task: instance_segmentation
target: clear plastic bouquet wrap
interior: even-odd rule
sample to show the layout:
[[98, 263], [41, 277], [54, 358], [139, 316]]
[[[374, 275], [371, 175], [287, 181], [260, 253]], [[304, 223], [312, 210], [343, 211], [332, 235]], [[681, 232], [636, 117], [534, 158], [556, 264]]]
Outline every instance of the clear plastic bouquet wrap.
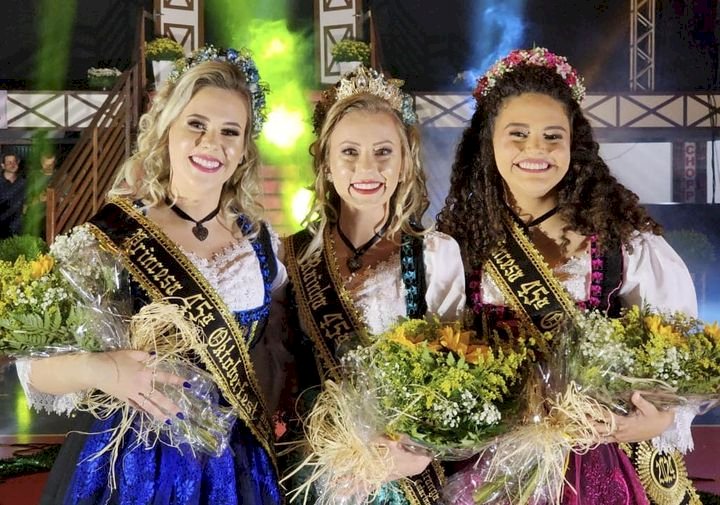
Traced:
[[185, 419], [177, 419], [173, 413], [167, 413], [172, 423], [166, 424], [114, 397], [95, 390], [68, 396], [74, 410], [89, 412], [100, 420], [120, 412], [122, 418], [109, 444], [103, 450], [116, 454], [126, 431], [135, 430], [139, 444], [163, 443], [174, 446], [189, 444], [192, 449], [214, 455], [219, 454], [227, 447], [229, 434], [236, 417], [232, 410], [219, 404], [219, 393], [210, 375], [193, 364], [194, 353], [204, 345], [196, 327], [185, 319], [179, 306], [163, 302], [150, 303], [133, 315], [132, 298], [126, 272], [117, 258], [102, 250], [87, 227], [81, 225], [65, 236], [58, 237], [48, 252], [36, 251], [28, 256], [21, 255], [12, 261], [0, 259], [0, 352], [14, 358], [38, 359], [63, 353], [130, 349], [146, 351], [152, 355], [146, 365], [156, 371], [169, 372], [185, 378], [185, 384], [179, 386], [156, 382], [154, 387], [170, 398], [184, 413]]
[[578, 316], [574, 325], [570, 326], [563, 340], [564, 344], [567, 380], [576, 384], [585, 394], [594, 398], [618, 413], [628, 414], [631, 408], [630, 397], [634, 391], [640, 391], [644, 398], [659, 408], [690, 406], [703, 413], [720, 402], [720, 327], [717, 322], [708, 324], [679, 312], [670, 314], [633, 306], [619, 319], [608, 319], [594, 312]]
[[349, 351], [342, 357], [344, 380], [340, 385], [328, 380], [304, 423], [308, 456], [296, 471], [306, 467], [312, 468], [312, 475], [290, 495], [291, 500], [307, 495], [315, 484], [319, 503], [364, 503], [366, 498], [375, 494], [393, 473], [384, 439], [398, 440], [405, 448], [445, 460], [464, 459], [475, 453], [479, 445], [498, 434], [505, 408], [511, 407], [503, 402], [529, 354], [523, 340], [513, 347], [477, 340], [474, 332], [463, 330], [459, 324], [443, 324], [438, 321], [408, 320], [398, 324], [377, 338], [372, 345]]
[[681, 313], [668, 314], [634, 306], [624, 312], [620, 319], [610, 319], [596, 312], [579, 313], [558, 336], [555, 350], [548, 364], [540, 368], [526, 395], [527, 404], [535, 406], [533, 415], [526, 417], [526, 423], [494, 441], [475, 466], [452, 477], [444, 490], [445, 496], [455, 504], [560, 503], [567, 459], [571, 452], [582, 454], [601, 444], [602, 436], [597, 430], [598, 423], [608, 423], [608, 432], [615, 430], [611, 413], [626, 415], [632, 411], [631, 396], [636, 390], [660, 409], [683, 407], [692, 412], [687, 424], [688, 437], [679, 437], [669, 444], [660, 438], [652, 440], [661, 450], [678, 449], [682, 452], [693, 449], [688, 425], [693, 415], [706, 412], [720, 403], [720, 329], [717, 323], [707, 324]]

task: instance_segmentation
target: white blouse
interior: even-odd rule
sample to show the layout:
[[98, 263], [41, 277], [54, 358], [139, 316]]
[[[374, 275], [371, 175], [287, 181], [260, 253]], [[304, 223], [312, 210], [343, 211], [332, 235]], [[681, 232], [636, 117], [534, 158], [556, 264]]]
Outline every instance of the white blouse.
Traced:
[[[183, 251], [202, 275], [206, 278], [211, 286], [215, 289], [231, 310], [236, 311], [249, 310], [261, 306], [264, 301], [264, 284], [258, 259], [249, 240], [243, 238], [219, 252], [209, 259], [203, 258], [187, 251]], [[69, 414], [73, 408], [75, 396], [80, 393], [71, 393], [63, 395], [55, 395], [39, 392], [30, 385], [29, 378], [32, 360], [23, 359], [16, 362], [17, 373], [30, 405], [38, 411], [44, 410], [60, 414]], [[271, 287], [274, 293], [287, 283], [287, 273], [284, 265], [277, 259], [277, 274]], [[273, 251], [277, 254], [279, 243], [277, 235], [270, 230]]]
[[[694, 317], [698, 315], [697, 300], [694, 285], [686, 265], [677, 253], [666, 241], [663, 237], [650, 233], [638, 233], [631, 239], [632, 253], [623, 247], [623, 282], [618, 294], [624, 306], [640, 305], [647, 304], [661, 311], [681, 311]], [[659, 451], [677, 449], [684, 454], [694, 448], [690, 427], [693, 419], [697, 412], [691, 407], [675, 408], [674, 424], [659, 436], [651, 440]], [[555, 268], [554, 272], [564, 279], [562, 283], [576, 301], [588, 300], [590, 291], [591, 279], [591, 258], [588, 251]], [[506, 305], [505, 299], [497, 286], [487, 272], [483, 272], [482, 285], [482, 302], [497, 305]]]
[[[219, 252], [209, 259], [204, 258], [183, 249], [183, 253], [187, 256], [198, 270], [218, 293], [232, 311], [243, 311], [259, 307], [264, 303], [264, 286], [259, 261], [250, 241], [244, 238]], [[276, 258], [277, 274], [271, 286], [273, 292], [285, 285], [287, 281], [287, 273], [284, 265]], [[272, 246], [277, 258], [279, 240], [274, 231], [270, 230]]]
[[[427, 288], [425, 296], [428, 315], [437, 315], [441, 320], [450, 321], [456, 320], [461, 317], [465, 304], [465, 292], [464, 269], [457, 242], [447, 235], [436, 231], [431, 231], [424, 236], [424, 259], [426, 283]], [[362, 272], [362, 281], [350, 291], [350, 295], [361, 313], [370, 333], [377, 335], [386, 330], [400, 318], [406, 316], [405, 286], [403, 282], [399, 251], [386, 260]]]
[[[648, 304], [660, 310], [684, 312], [696, 318], [698, 313], [696, 293], [690, 274], [684, 262], [663, 237], [649, 233], [638, 233], [631, 241], [632, 253], [623, 247], [623, 282], [618, 294], [624, 306]], [[576, 301], [588, 300], [591, 283], [591, 260], [589, 251], [571, 259], [553, 270], [563, 279], [562, 283]], [[488, 273], [484, 271], [482, 282], [482, 303], [497, 305], [506, 305], [504, 297]]]

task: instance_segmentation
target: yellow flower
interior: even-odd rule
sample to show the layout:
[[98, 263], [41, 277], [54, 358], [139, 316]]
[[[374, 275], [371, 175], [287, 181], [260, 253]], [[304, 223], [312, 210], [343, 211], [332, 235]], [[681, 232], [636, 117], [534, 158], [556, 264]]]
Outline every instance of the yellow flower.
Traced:
[[720, 326], [717, 321], [711, 324], [706, 324], [704, 327], [704, 333], [709, 336], [713, 339], [715, 343], [720, 343]]
[[645, 316], [644, 321], [649, 331], [655, 336], [660, 338], [665, 341], [670, 345], [678, 347], [683, 347], [687, 345], [685, 338], [674, 330], [672, 326], [665, 324], [661, 316], [656, 315]]
[[30, 270], [32, 279], [37, 279], [41, 277], [51, 271], [54, 265], [54, 260], [52, 256], [48, 255], [41, 255], [35, 260], [30, 263]]
[[450, 326], [445, 326], [439, 330], [440, 334], [439, 340], [441, 345], [447, 349], [455, 353], [469, 363], [478, 364], [481, 358], [489, 352], [489, 347], [481, 345], [470, 344], [470, 338], [475, 335], [473, 331], [458, 331], [454, 328]]
[[402, 326], [398, 326], [389, 336], [389, 340], [400, 344], [411, 349], [415, 348], [415, 343], [407, 338], [405, 335], [405, 331]]
[[485, 345], [469, 345], [464, 357], [465, 361], [472, 364], [478, 364], [483, 358], [487, 357], [490, 351], [489, 347]]

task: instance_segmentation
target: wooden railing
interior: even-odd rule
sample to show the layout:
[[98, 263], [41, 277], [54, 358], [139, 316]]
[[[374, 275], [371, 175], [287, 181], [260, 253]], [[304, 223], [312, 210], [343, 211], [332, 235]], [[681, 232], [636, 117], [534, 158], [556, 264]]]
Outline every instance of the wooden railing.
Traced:
[[78, 142], [50, 180], [47, 195], [46, 236], [48, 243], [52, 243], [55, 237], [86, 221], [102, 206], [105, 195], [112, 183], [115, 173], [131, 152], [140, 113], [144, 86], [142, 65], [136, 64], [123, 73], [90, 124], [83, 132]]

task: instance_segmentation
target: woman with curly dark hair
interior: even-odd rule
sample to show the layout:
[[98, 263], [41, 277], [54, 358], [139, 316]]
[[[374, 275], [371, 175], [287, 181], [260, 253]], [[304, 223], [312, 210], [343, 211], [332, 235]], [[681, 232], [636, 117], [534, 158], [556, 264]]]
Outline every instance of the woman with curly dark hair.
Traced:
[[[622, 306], [649, 304], [657, 308], [697, 315], [697, 305], [693, 284], [685, 264], [661, 236], [661, 228], [638, 203], [638, 197], [613, 178], [607, 165], [601, 158], [590, 125], [579, 107], [585, 92], [581, 79], [565, 59], [539, 47], [531, 50], [517, 50], [495, 64], [479, 81], [474, 93], [478, 106], [457, 150], [447, 202], [438, 217], [438, 229], [453, 236], [459, 243], [469, 274], [468, 299], [478, 322], [494, 328], [521, 325], [536, 333], [555, 330], [568, 312], [576, 308], [600, 310], [615, 317]], [[604, 430], [603, 445], [585, 455], [570, 457], [564, 503], [648, 503], [648, 495], [656, 501], [665, 490], [644, 488], [630, 462], [636, 463], [630, 445], [627, 454], [616, 444], [643, 442], [652, 439], [680, 446], [689, 434], [689, 416], [670, 411], [660, 411], [636, 393], [632, 400], [636, 410], [630, 416], [615, 416], [615, 431]], [[677, 498], [693, 494], [689, 482], [678, 477], [673, 492]]]

